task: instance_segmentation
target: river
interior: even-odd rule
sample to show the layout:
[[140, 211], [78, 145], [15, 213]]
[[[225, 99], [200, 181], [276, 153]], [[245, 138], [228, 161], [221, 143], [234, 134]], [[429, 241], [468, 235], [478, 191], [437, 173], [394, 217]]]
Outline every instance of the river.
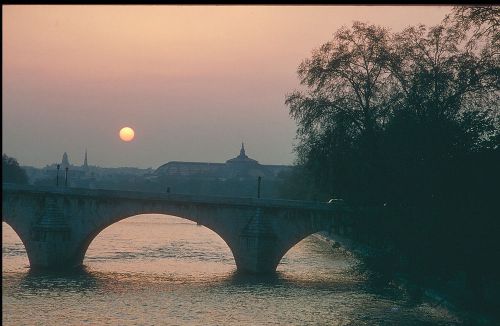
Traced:
[[83, 270], [70, 275], [62, 275], [30, 272], [24, 247], [15, 233], [6, 223], [2, 223], [2, 309], [3, 325], [463, 325], [461, 317], [442, 307], [429, 302], [413, 302], [404, 291], [396, 287], [374, 288], [369, 281], [352, 271], [356, 259], [343, 250], [334, 250], [325, 242], [313, 236], [304, 239], [286, 254], [274, 275], [262, 276], [242, 275], [238, 273], [230, 250], [220, 237], [207, 228], [177, 217], [150, 214], [136, 216], [113, 225], [102, 232], [90, 246], [85, 257]]

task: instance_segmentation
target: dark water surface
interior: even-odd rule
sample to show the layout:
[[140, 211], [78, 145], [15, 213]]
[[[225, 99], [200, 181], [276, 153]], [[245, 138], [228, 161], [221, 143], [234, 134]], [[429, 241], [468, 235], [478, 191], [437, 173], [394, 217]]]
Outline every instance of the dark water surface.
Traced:
[[350, 271], [355, 259], [344, 252], [332, 250], [328, 244], [312, 236], [305, 239], [292, 249], [283, 259], [276, 274], [264, 277], [237, 274], [231, 251], [219, 236], [204, 227], [183, 219], [161, 215], [140, 215], [120, 222], [103, 231], [92, 243], [85, 257], [85, 267], [83, 271], [69, 275], [29, 273], [28, 261], [23, 245], [12, 229], [3, 222], [2, 313], [3, 325], [463, 325], [461, 318], [452, 312], [431, 303], [411, 301], [402, 290], [395, 288], [373, 289], [368, 281]]

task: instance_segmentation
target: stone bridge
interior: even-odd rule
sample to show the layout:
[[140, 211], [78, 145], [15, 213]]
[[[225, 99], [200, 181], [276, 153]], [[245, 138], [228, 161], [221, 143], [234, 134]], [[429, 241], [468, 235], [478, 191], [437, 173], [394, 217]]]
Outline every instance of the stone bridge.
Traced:
[[205, 226], [215, 232], [226, 242], [234, 257], [238, 270], [252, 273], [273, 272], [286, 252], [304, 238], [319, 231], [341, 230], [345, 234], [350, 228], [350, 210], [344, 205], [302, 201], [248, 198], [239, 198], [126, 191], [30, 186], [2, 183], [2, 220], [11, 226], [18, 235], [26, 248], [31, 268], [54, 269], [65, 269], [81, 266], [88, 247], [95, 237], [107, 227], [123, 219], [140, 214], [165, 214], [184, 218]]

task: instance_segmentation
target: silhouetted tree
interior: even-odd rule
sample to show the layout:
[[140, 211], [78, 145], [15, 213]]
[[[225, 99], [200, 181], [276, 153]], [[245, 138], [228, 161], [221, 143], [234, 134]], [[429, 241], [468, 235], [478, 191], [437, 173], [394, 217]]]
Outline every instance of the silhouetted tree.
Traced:
[[500, 27], [500, 8], [496, 6], [458, 6], [453, 8], [452, 13], [445, 18], [445, 22], [452, 24], [454, 28], [470, 34], [469, 42], [476, 44], [480, 41], [487, 41], [492, 46], [498, 48], [500, 37], [499, 31]]
[[3, 154], [2, 157], [2, 182], [19, 183], [24, 184], [28, 184], [28, 179], [25, 171], [19, 165], [16, 159]]
[[[326, 43], [313, 52], [312, 58], [304, 60], [297, 71], [306, 90], [293, 92], [287, 96], [286, 103], [290, 108], [290, 114], [298, 123], [297, 135], [300, 142], [297, 148], [300, 162], [316, 176], [315, 181], [317, 187], [327, 193], [327, 198], [335, 193], [349, 196], [348, 188], [360, 188], [352, 183], [355, 175], [370, 178], [376, 166], [376, 152], [381, 131], [384, 127], [391, 109], [398, 104], [398, 97], [392, 97], [395, 80], [384, 61], [390, 35], [386, 29], [356, 21], [351, 29], [343, 28], [336, 33], [333, 40]], [[347, 166], [347, 162], [356, 164]]]
[[357, 222], [363, 238], [388, 248], [396, 248], [405, 258], [407, 270], [415, 274], [436, 277], [446, 277], [458, 270], [465, 271], [477, 290], [483, 277], [491, 279], [498, 270], [487, 266], [492, 257], [498, 254], [500, 247], [494, 240], [497, 236], [494, 230], [500, 229], [497, 200], [493, 194], [498, 194], [500, 155], [500, 86], [499, 9], [494, 7], [458, 7], [437, 26], [429, 27], [422, 25], [408, 28], [399, 33], [391, 33], [384, 28], [357, 22], [350, 27], [339, 30], [330, 41], [313, 51], [312, 57], [301, 62], [298, 72], [303, 89], [287, 95], [286, 103], [298, 125], [296, 146], [298, 173], [312, 181], [308, 198], [327, 199], [335, 193], [354, 205], [385, 207], [375, 218], [367, 216]]
[[[422, 200], [422, 195], [437, 196], [436, 192], [440, 187], [436, 182], [448, 170], [450, 161], [455, 161], [463, 154], [495, 147], [498, 137], [499, 130], [495, 123], [498, 118], [499, 85], [498, 54], [493, 52], [490, 46], [477, 44], [472, 46], [465, 31], [448, 22], [431, 28], [423, 26], [408, 28], [392, 38], [392, 45], [387, 54], [387, 65], [398, 81], [398, 88], [403, 100], [400, 106], [393, 110], [385, 135], [388, 145], [384, 157], [388, 158], [391, 153], [398, 153], [397, 159], [390, 159], [388, 163], [394, 182], [414, 185], [411, 192], [406, 195], [406, 200]], [[405, 189], [394, 189], [391, 195], [404, 195]]]

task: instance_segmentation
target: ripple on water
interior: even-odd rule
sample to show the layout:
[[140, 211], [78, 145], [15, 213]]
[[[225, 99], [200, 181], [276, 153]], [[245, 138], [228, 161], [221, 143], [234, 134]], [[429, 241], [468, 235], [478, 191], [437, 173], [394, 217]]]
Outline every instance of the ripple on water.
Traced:
[[36, 325], [41, 323], [55, 325], [281, 325], [454, 325], [462, 323], [452, 312], [423, 303], [411, 304], [399, 289], [384, 290], [370, 288], [363, 278], [349, 272], [353, 257], [332, 250], [330, 246], [312, 237], [306, 239], [287, 253], [275, 274], [263, 276], [238, 273], [230, 250], [218, 235], [207, 229], [181, 219], [157, 215], [143, 215], [120, 222], [103, 231], [90, 246], [84, 261], [85, 267], [77, 273], [59, 275], [29, 272], [24, 248], [15, 234], [4, 223], [3, 250], [2, 306], [4, 325]]

